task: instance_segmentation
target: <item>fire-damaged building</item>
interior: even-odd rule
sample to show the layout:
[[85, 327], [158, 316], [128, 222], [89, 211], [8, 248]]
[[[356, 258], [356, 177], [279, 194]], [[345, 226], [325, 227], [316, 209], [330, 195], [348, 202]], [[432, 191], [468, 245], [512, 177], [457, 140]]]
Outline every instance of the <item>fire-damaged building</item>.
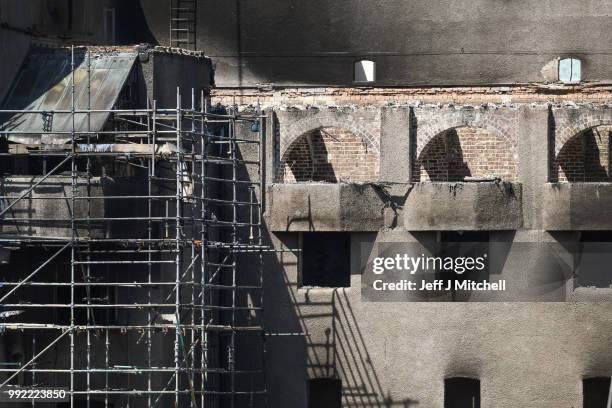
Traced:
[[[0, 391], [53, 390], [57, 407], [500, 407], [610, 407], [612, 362], [612, 182], [610, 170], [610, 136], [612, 129], [612, 52], [606, 48], [612, 5], [605, 1], [396, 1], [142, 0], [138, 1], [0, 0], [0, 157]], [[390, 274], [372, 271], [373, 259], [413, 259], [475, 256], [487, 266], [451, 279], [503, 282], [503, 290], [453, 289], [372, 291], [372, 278], [381, 281]], [[439, 264], [432, 273], [411, 275], [433, 282], [446, 276]], [[41, 398], [20, 400], [21, 406], [45, 406]]]

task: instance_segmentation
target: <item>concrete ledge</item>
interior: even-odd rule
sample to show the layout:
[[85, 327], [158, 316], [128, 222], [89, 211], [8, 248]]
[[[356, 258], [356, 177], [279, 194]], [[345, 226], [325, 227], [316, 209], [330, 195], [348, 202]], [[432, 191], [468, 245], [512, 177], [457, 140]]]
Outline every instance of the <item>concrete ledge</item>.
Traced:
[[612, 229], [612, 190], [612, 183], [546, 183], [543, 189], [544, 201], [543, 206], [543, 228], [551, 231], [586, 230], [608, 230]]
[[404, 205], [404, 229], [414, 231], [439, 230], [514, 230], [522, 227], [522, 187], [520, 183], [494, 182], [425, 182], [414, 184]]
[[582, 287], [574, 289], [570, 294], [567, 301], [576, 302], [608, 302], [612, 301], [612, 288], [589, 288]]
[[383, 215], [384, 201], [373, 186], [368, 184], [344, 183], [335, 184], [329, 183], [294, 183], [292, 184], [270, 184], [267, 189], [267, 201], [265, 218], [270, 231], [379, 231], [383, 226]]

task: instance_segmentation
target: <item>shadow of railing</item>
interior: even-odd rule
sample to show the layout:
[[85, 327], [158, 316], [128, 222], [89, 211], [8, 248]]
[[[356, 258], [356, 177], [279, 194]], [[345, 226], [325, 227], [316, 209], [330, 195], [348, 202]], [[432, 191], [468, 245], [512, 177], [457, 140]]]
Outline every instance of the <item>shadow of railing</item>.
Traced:
[[[299, 323], [304, 338], [307, 378], [340, 378], [342, 382], [342, 407], [362, 407], [366, 408], [385, 407], [418, 407], [418, 401], [410, 398], [402, 399], [394, 399], [389, 391], [384, 388], [360, 327], [359, 321], [351, 305], [351, 300], [345, 289], [329, 289], [330, 301], [311, 301], [310, 290], [304, 289], [304, 298], [301, 302], [295, 291], [297, 285], [290, 281], [285, 271], [283, 272], [286, 288], [294, 306], [295, 316]], [[311, 326], [320, 328], [322, 324], [326, 326], [323, 337], [311, 332]]]
[[[275, 250], [264, 255], [264, 316], [266, 334], [266, 377], [269, 407], [308, 406], [307, 380], [317, 378], [342, 379], [342, 406], [370, 408], [397, 407], [418, 407], [418, 401], [410, 398], [400, 398], [391, 395], [391, 390], [385, 388], [376, 361], [383, 361], [370, 354], [369, 347], [361, 327], [364, 320], [353, 308], [353, 302], [359, 301], [359, 297], [351, 297], [349, 292], [360, 289], [326, 288], [312, 289], [298, 288], [299, 274], [299, 234], [289, 232], [271, 233], [264, 224], [262, 230], [262, 242]], [[242, 159], [256, 157], [257, 152], [246, 145], [239, 148], [238, 157]], [[235, 130], [241, 138], [252, 137], [248, 126], [237, 125]], [[248, 281], [249, 269], [254, 266], [245, 259], [242, 268], [241, 279]], [[257, 179], [257, 174], [249, 168], [240, 168], [242, 178]], [[249, 291], [244, 291], [236, 301], [240, 304], [248, 304]], [[255, 306], [261, 306], [254, 291], [251, 302]], [[255, 198], [259, 204], [263, 200], [258, 193]], [[250, 197], [240, 195], [239, 199], [246, 200]], [[405, 392], [397, 389], [393, 392]]]

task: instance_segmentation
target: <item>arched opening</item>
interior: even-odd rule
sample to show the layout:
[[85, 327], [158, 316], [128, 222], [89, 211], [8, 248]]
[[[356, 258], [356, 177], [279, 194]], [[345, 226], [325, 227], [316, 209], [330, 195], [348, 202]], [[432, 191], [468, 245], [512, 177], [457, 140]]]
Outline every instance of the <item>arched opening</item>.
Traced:
[[610, 133], [612, 130], [612, 125], [603, 125], [588, 129], [575, 135], [564, 144], [557, 155], [553, 165], [552, 182], [610, 182]]
[[292, 143], [287, 150], [281, 162], [277, 176], [278, 181], [288, 183], [314, 181], [336, 183], [341, 181], [350, 182], [365, 182], [378, 180], [378, 154], [368, 145], [366, 141], [347, 130], [334, 127], [327, 127], [314, 130], [301, 136]]
[[458, 127], [444, 131], [433, 138], [424, 148], [415, 164], [413, 175], [413, 182], [442, 182], [475, 181], [489, 179], [498, 179], [511, 182], [516, 181], [517, 177], [516, 161], [513, 148], [506, 139], [484, 129], [471, 127]]

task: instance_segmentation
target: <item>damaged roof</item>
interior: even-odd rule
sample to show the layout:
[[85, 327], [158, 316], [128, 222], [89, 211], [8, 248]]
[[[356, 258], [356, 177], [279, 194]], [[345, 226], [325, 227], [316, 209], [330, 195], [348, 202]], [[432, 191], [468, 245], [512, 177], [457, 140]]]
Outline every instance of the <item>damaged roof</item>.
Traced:
[[[23, 64], [2, 106], [2, 110], [27, 110], [44, 111], [37, 113], [27, 113], [5, 114], [0, 119], [0, 131], [19, 132], [7, 135], [9, 140], [19, 143], [61, 144], [71, 140], [70, 134], [61, 134], [53, 132], [71, 132], [73, 127], [70, 113], [49, 113], [58, 110], [70, 111], [72, 106], [72, 86], [71, 53], [70, 49], [52, 49], [39, 47], [32, 49]], [[74, 73], [75, 91], [75, 110], [109, 110], [114, 106], [119, 97], [138, 55], [137, 49], [131, 48], [81, 48], [75, 48], [75, 69]], [[75, 114], [74, 131], [101, 131], [109, 117], [109, 112], [91, 113], [89, 119], [86, 113]]]

